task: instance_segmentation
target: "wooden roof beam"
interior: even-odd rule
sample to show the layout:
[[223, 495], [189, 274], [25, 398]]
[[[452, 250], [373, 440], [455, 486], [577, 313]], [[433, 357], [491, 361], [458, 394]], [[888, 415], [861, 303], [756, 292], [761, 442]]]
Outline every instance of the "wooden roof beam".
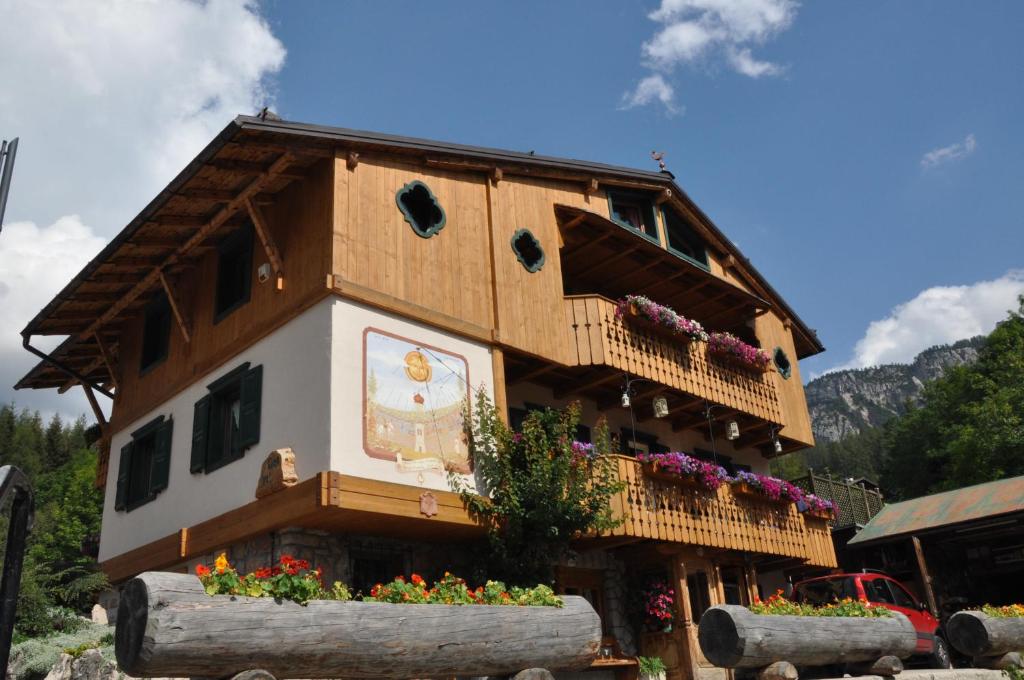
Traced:
[[[274, 163], [268, 166], [264, 162], [233, 159], [215, 159], [206, 162], [206, 166], [221, 170], [235, 173], [261, 176], [270, 173]], [[306, 174], [299, 172], [288, 172], [280, 169], [272, 173], [276, 176], [292, 179], [304, 179]], [[289, 151], [285, 156], [294, 161], [294, 156]]]
[[178, 325], [186, 344], [190, 344], [191, 333], [188, 324], [183, 315], [181, 307], [163, 271], [159, 271], [159, 278], [161, 285], [167, 297], [169, 305]]
[[579, 383], [571, 383], [559, 388], [553, 390], [553, 396], [557, 399], [561, 399], [574, 394], [583, 393], [591, 389], [602, 386], [610, 382], [621, 379], [621, 375], [616, 372], [599, 371], [600, 375], [594, 378], [592, 373], [585, 376], [583, 381]]
[[165, 259], [161, 265], [155, 268], [141, 280], [136, 283], [125, 295], [85, 329], [78, 334], [79, 339], [86, 338], [114, 318], [139, 296], [157, 283], [162, 270], [173, 265], [192, 248], [201, 243], [212, 234], [251, 198], [261, 190], [267, 182], [281, 175], [293, 160], [291, 154], [284, 154], [268, 167], [265, 171], [255, 178], [230, 202], [174, 252]]
[[282, 260], [272, 234], [261, 212], [250, 199], [246, 199], [245, 204], [246, 209], [253, 223], [255, 231], [264, 249], [275, 275], [275, 290], [279, 291], [284, 289], [283, 265]]
[[582, 278], [594, 271], [607, 266], [624, 258], [629, 256], [639, 249], [639, 245], [635, 245], [621, 251], [615, 255], [595, 262], [579, 271], [574, 272], [570, 272], [570, 276]]
[[108, 370], [109, 376], [109, 380], [115, 391], [118, 389], [118, 376], [112, 356], [102, 338], [97, 332], [94, 336], [100, 353], [100, 357]]

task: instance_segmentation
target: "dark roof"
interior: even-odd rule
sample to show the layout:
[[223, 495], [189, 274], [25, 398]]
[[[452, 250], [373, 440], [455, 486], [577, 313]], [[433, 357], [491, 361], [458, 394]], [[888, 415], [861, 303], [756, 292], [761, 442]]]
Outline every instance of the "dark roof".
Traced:
[[[642, 170], [580, 160], [551, 157], [530, 153], [472, 146], [342, 128], [241, 116], [230, 122], [210, 143], [27, 324], [22, 335], [65, 334], [72, 336], [53, 355], [60, 357], [75, 351], [83, 355], [95, 350], [75, 346], [74, 338], [90, 327], [88, 320], [102, 314], [109, 305], [99, 300], [103, 293], [115, 294], [113, 284], [107, 286], [99, 280], [109, 280], [113, 258], [145, 268], [147, 258], [159, 262], [176, 251], [174, 240], [183, 232], [161, 231], [161, 218], [186, 216], [201, 222], [217, 209], [219, 202], [183, 198], [181, 192], [187, 188], [211, 191], [237, 189], [239, 174], [232, 174], [241, 166], [248, 168], [271, 162], [278, 155], [269, 151], [274, 145], [298, 145], [297, 158], [314, 159], [339, 147], [362, 148], [450, 160], [502, 167], [525, 175], [552, 173], [597, 178], [604, 182], [637, 183], [667, 187], [693, 213], [721, 248], [734, 255], [754, 287], [795, 324], [799, 357], [809, 356], [825, 349], [816, 336], [730, 240], [714, 224], [675, 182], [671, 173]], [[49, 387], [64, 383], [65, 377], [42, 363], [18, 383], [17, 387]], [[164, 249], [132, 242], [135, 235], [144, 228], [151, 244], [163, 243]], [[89, 378], [103, 375], [100, 367], [94, 366]], [[268, 190], [280, 189], [289, 180], [283, 179]], [[53, 373], [47, 380], [38, 380], [41, 371]], [[141, 297], [128, 311], [145, 302]], [[80, 343], [92, 344], [91, 338]], [[296, 170], [302, 171], [300, 159]]]
[[973, 521], [981, 520], [1010, 513], [1024, 512], [1024, 475], [981, 484], [886, 505], [848, 544], [857, 545]]

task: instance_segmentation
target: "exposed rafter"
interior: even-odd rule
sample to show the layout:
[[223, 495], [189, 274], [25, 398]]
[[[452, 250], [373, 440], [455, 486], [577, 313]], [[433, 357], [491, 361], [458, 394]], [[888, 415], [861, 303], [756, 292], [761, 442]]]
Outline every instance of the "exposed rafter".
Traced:
[[161, 270], [158, 274], [161, 285], [167, 297], [168, 303], [181, 331], [184, 341], [189, 345], [191, 340], [191, 332], [182, 312], [181, 306], [164, 273]]
[[265, 251], [275, 276], [275, 289], [279, 291], [284, 287], [283, 265], [281, 257], [271, 232], [260, 210], [250, 199], [246, 199], [245, 207], [253, 223], [255, 231]]

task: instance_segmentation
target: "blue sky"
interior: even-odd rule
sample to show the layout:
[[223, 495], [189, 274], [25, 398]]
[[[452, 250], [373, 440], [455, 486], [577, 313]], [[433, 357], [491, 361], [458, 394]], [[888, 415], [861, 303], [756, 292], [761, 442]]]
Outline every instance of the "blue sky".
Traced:
[[0, 397], [47, 411], [84, 409], [84, 402], [6, 389], [32, 362], [20, 348], [16, 331], [236, 113], [253, 113], [266, 101], [285, 118], [652, 168], [650, 149], [662, 150], [679, 183], [756, 265], [824, 341], [829, 351], [804, 363], [804, 376], [835, 368], [909, 359], [922, 348], [989, 330], [1024, 289], [1024, 191], [1020, 190], [1024, 157], [1024, 2], [792, 2], [788, 0], [664, 0], [612, 2], [315, 2], [220, 0], [128, 4], [101, 0], [55, 6], [11, 5], [0, 35], [17, 59], [0, 60], [0, 136], [23, 138], [0, 251]]

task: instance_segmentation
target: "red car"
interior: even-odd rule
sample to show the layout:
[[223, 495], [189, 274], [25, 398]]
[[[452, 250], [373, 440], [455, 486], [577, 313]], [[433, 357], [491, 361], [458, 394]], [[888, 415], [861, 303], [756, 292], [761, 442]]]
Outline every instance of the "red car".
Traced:
[[849, 597], [855, 600], [862, 599], [874, 605], [882, 606], [907, 616], [917, 630], [917, 644], [915, 655], [925, 658], [931, 668], [952, 668], [949, 647], [940, 630], [940, 621], [932, 615], [924, 604], [916, 600], [902, 584], [887, 575], [876, 572], [837, 574], [807, 580], [797, 583], [794, 587], [792, 599], [798, 602], [805, 602], [815, 605], [822, 605]]

